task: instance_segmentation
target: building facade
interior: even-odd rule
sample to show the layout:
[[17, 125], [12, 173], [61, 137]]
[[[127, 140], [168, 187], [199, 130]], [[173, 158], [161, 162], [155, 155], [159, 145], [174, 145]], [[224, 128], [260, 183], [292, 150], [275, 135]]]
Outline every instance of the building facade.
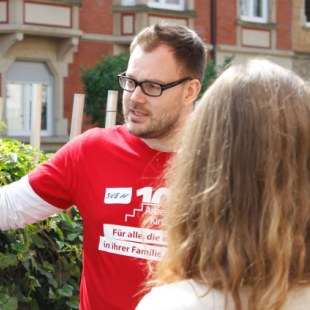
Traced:
[[[218, 63], [222, 63], [227, 56], [234, 55], [234, 62], [244, 62], [247, 58], [257, 56], [268, 57], [279, 64], [292, 69], [305, 78], [310, 78], [310, 1], [306, 0], [188, 0], [0, 0], [0, 95], [3, 99], [2, 119], [8, 126], [3, 134], [29, 142], [32, 97], [34, 84], [43, 85], [41, 136], [43, 148], [55, 149], [67, 141], [69, 136], [74, 93], [83, 93], [83, 86], [81, 80], [81, 68], [86, 68], [100, 61], [103, 55], [114, 54], [127, 50], [134, 35], [146, 26], [161, 20], [166, 20], [186, 25], [196, 30], [203, 39], [211, 57]], [[83, 129], [89, 126], [85, 117]]]

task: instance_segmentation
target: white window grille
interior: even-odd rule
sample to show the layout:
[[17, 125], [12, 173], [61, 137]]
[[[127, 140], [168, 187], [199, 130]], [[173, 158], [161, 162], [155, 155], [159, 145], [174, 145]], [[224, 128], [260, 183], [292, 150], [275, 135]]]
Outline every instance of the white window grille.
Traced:
[[148, 0], [148, 5], [149, 7], [158, 8], [169, 10], [173, 10], [184, 11], [185, 9], [185, 0]]
[[41, 136], [52, 136], [53, 116], [52, 102], [53, 82], [53, 77], [45, 63], [39, 62], [30, 62], [16, 61], [8, 72], [6, 82], [6, 117], [8, 136], [28, 136], [31, 132], [31, 109], [34, 87], [35, 84], [42, 84], [42, 103], [41, 126]]
[[240, 16], [242, 20], [246, 21], [264, 23], [268, 22], [268, 9], [269, 1], [267, 0], [240, 0]]

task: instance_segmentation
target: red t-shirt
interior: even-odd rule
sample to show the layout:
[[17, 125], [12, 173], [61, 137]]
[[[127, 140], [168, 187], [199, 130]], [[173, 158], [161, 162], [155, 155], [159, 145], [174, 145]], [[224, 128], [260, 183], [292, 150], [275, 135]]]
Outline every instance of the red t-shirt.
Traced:
[[123, 125], [110, 129], [92, 129], [74, 139], [63, 147], [47, 162], [41, 165], [30, 173], [29, 178], [30, 185], [39, 196], [54, 206], [63, 209], [76, 205], [79, 210], [83, 220], [83, 266], [80, 290], [80, 310], [87, 310], [105, 309], [109, 310], [124, 309], [134, 309], [137, 303], [142, 296], [141, 290], [146, 274], [146, 259], [159, 260], [164, 250], [165, 239], [161, 231], [154, 229], [141, 229], [141, 214], [146, 213], [150, 222], [155, 226], [160, 223], [161, 215], [158, 206], [160, 199], [166, 192], [166, 188], [160, 187], [162, 172], [171, 154], [156, 151], [150, 148], [140, 139], [129, 133]]

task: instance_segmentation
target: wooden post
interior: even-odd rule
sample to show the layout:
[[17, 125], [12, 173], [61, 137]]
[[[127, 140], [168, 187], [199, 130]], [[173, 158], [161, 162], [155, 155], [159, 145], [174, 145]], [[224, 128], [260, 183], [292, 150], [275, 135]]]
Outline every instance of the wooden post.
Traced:
[[105, 124], [105, 128], [109, 128], [114, 126], [116, 122], [117, 104], [118, 95], [118, 91], [110, 90], [108, 92], [107, 102], [106, 115]]
[[[83, 113], [85, 96], [84, 94], [74, 94], [73, 108], [71, 121], [70, 136], [70, 140], [82, 133], [81, 132], [83, 117]], [[67, 215], [71, 216], [72, 214], [72, 207], [71, 207], [66, 210]]]
[[0, 97], [0, 123], [2, 121], [3, 117], [3, 106], [4, 104], [3, 99], [4, 98]]
[[42, 100], [42, 84], [34, 84], [33, 89], [32, 99], [31, 112], [31, 132], [30, 143], [34, 149], [34, 156], [35, 160], [39, 161], [40, 153], [40, 142], [41, 126], [41, 122]]
[[83, 94], [74, 94], [74, 99], [72, 116], [71, 120], [70, 139], [70, 140], [77, 136], [77, 135], [81, 134], [83, 115], [84, 103], [85, 95]]

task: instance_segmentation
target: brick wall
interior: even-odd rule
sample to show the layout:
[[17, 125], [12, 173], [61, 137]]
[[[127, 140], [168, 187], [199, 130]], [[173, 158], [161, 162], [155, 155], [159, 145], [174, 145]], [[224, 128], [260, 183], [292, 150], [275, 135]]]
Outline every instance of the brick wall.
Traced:
[[236, 18], [237, 14], [236, 9], [236, 1], [217, 0], [217, 44], [230, 45], [237, 45], [236, 34]]
[[[112, 45], [106, 43], [86, 41], [81, 40], [78, 47], [78, 51], [74, 55], [73, 61], [69, 66], [68, 75], [64, 82], [64, 117], [68, 119], [69, 131], [70, 132], [71, 119], [74, 93], [84, 93], [83, 86], [81, 79], [81, 68], [86, 68], [95, 64], [101, 59], [103, 55], [110, 54], [112, 53]], [[109, 35], [112, 34], [112, 25], [113, 27], [111, 9], [112, 0], [84, 0], [80, 10], [80, 28], [84, 33], [101, 34], [105, 34]], [[89, 120], [85, 115], [84, 119], [82, 131], [84, 131], [88, 128], [93, 127]]]
[[292, 48], [292, 16], [293, 0], [288, 0], [284, 1], [280, 0], [276, 0], [276, 12], [277, 34], [277, 43], [276, 45], [277, 49], [282, 50], [291, 50]]
[[200, 1], [202, 0], [196, 0], [195, 3], [196, 18], [194, 20], [194, 26], [195, 30], [202, 38], [206, 43], [210, 43], [211, 38], [210, 35], [210, 0]]
[[84, 0], [80, 10], [80, 29], [86, 32], [92, 33], [105, 34], [112, 34], [112, 25], [113, 27], [111, 8], [112, 4], [112, 0]]

